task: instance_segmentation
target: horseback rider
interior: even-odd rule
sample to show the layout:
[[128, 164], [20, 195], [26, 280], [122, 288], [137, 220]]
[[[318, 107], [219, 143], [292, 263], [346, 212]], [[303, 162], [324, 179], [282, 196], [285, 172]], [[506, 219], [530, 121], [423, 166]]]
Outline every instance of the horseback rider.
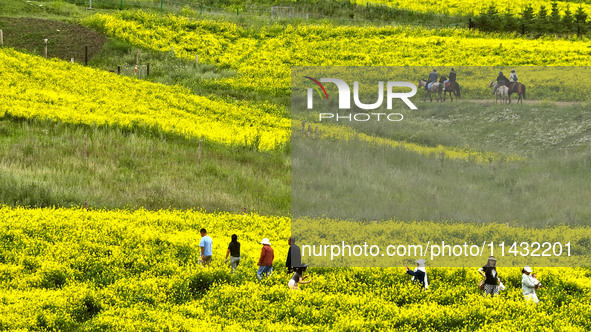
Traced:
[[512, 84], [513, 83], [518, 81], [518, 77], [515, 71], [516, 70], [511, 70], [511, 72], [509, 80]]
[[456, 71], [455, 73], [454, 68], [452, 68], [449, 74], [449, 78], [443, 82], [443, 91], [445, 91], [446, 86], [448, 83], [449, 82], [455, 82], [456, 80]]
[[438, 78], [438, 73], [437, 75], [436, 69], [432, 69], [434, 70], [429, 74], [427, 81], [427, 85], [426, 83], [425, 88], [427, 91], [429, 86], [431, 83], [437, 82]]
[[495, 86], [493, 91], [493, 95], [495, 94], [499, 86], [508, 86], [509, 84], [509, 79], [505, 77], [502, 71], [500, 71], [498, 76], [496, 80], [497, 80], [497, 84]]

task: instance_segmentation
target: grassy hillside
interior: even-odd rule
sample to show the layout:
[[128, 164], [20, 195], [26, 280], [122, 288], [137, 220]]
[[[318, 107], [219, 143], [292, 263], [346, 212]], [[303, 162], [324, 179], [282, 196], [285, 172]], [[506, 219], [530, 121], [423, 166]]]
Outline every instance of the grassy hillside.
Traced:
[[[217, 210], [239, 212], [244, 208], [263, 214], [285, 215], [289, 209], [289, 158], [281, 154], [261, 153], [242, 147], [230, 147], [207, 142], [202, 145], [201, 165], [199, 166], [198, 140], [180, 138], [176, 136], [133, 129], [127, 130], [96, 126], [84, 126], [8, 117], [0, 120], [0, 170], [0, 199], [3, 204], [29, 206], [81, 206], [86, 202], [92, 208], [138, 208], [159, 209], [172, 208], [187, 209], [198, 207], [211, 211]], [[84, 154], [84, 139], [86, 135], [87, 141], [86, 158]]]
[[[94, 31], [72, 29], [66, 37], [51, 31], [65, 57], [72, 38], [98, 33], [104, 46], [93, 55], [88, 67], [26, 54], [38, 54], [35, 34], [26, 35], [26, 20], [0, 19], [12, 43], [21, 40], [21, 52], [8, 48], [0, 50], [0, 201], [0, 280], [0, 330], [107, 331], [302, 330], [306, 331], [423, 330], [545, 330], [586, 331], [591, 329], [590, 269], [586, 268], [539, 268], [537, 259], [528, 260], [545, 286], [537, 291], [542, 302], [537, 306], [525, 304], [521, 291], [521, 268], [511, 268], [512, 259], [499, 257], [499, 275], [507, 288], [500, 297], [483, 299], [477, 285], [481, 278], [474, 267], [434, 268], [428, 262], [429, 290], [424, 291], [411, 284], [401, 265], [404, 259], [393, 259], [389, 268], [310, 268], [311, 284], [290, 292], [283, 264], [293, 226], [289, 218], [292, 199], [292, 153], [297, 149], [314, 162], [299, 168], [312, 180], [304, 198], [323, 200], [314, 186], [334, 186], [318, 170], [348, 178], [340, 184], [371, 212], [386, 210], [361, 194], [366, 188], [388, 194], [387, 232], [376, 225], [382, 239], [391, 240], [390, 231], [411, 238], [420, 236], [394, 217], [416, 213], [430, 221], [413, 223], [434, 232], [447, 224], [431, 221], [439, 218], [476, 219], [481, 222], [490, 214], [511, 222], [491, 225], [490, 234], [479, 225], [461, 224], [433, 239], [522, 241], [525, 233], [535, 239], [536, 230], [514, 225], [525, 218], [535, 225], [589, 225], [588, 148], [590, 125], [586, 103], [555, 103], [540, 98], [533, 104], [496, 106], [489, 101], [464, 101], [439, 107], [424, 103], [399, 126], [331, 126], [318, 138], [307, 137], [292, 144], [287, 140], [293, 125], [298, 128], [305, 117], [289, 123], [290, 67], [296, 65], [588, 65], [588, 39], [519, 38], [511, 34], [490, 34], [450, 28], [432, 29], [417, 27], [424, 19], [439, 27], [457, 19], [434, 9], [402, 18], [409, 26], [383, 26], [380, 22], [356, 23], [358, 8], [339, 11], [336, 19], [322, 21], [297, 18], [272, 21], [268, 17], [199, 15], [194, 7], [148, 12], [111, 9], [85, 10], [87, 3], [76, 5], [62, 1], [0, 2], [0, 15], [45, 17], [82, 25]], [[544, 229], [553, 242], [571, 235], [576, 256], [564, 261], [575, 266], [586, 265], [589, 227], [564, 226]], [[261, 238], [269, 237], [275, 251], [274, 274], [260, 283], [255, 278]], [[239, 274], [231, 275], [223, 260], [231, 234], [237, 234], [242, 246]], [[199, 265], [199, 229], [206, 227], [214, 240], [213, 266], [205, 268]], [[116, 76], [116, 66], [133, 66], [137, 60], [153, 65], [150, 77]], [[334, 220], [311, 230], [341, 236], [338, 225], [361, 222]], [[245, 3], [229, 1], [217, 4], [230, 13]], [[359, 175], [370, 160], [380, 176]], [[367, 235], [362, 229], [353, 234], [360, 240]], [[33, 21], [53, 28], [61, 24]], [[376, 9], [374, 18], [390, 10]], [[202, 139], [201, 166], [197, 148]], [[341, 2], [327, 2], [326, 10]], [[254, 1], [265, 7], [272, 2]]]

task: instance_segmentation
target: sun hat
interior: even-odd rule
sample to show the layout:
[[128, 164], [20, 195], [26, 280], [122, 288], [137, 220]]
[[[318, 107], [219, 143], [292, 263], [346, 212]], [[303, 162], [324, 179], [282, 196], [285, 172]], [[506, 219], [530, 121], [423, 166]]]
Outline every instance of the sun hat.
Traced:
[[264, 238], [260, 243], [261, 244], [267, 245], [271, 245], [271, 243], [270, 243], [268, 238]]
[[532, 271], [531, 267], [529, 266], [525, 266], [524, 268], [524, 272], [525, 271], [529, 273], [533, 272]]
[[419, 259], [414, 262], [418, 264], [419, 264], [420, 267], [424, 267], [426, 262], [424, 259]]

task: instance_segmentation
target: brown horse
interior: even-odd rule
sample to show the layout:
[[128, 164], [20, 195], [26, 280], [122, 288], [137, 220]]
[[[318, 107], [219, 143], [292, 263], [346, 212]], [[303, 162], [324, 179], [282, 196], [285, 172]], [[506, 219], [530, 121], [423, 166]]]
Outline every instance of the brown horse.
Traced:
[[[448, 82], [448, 86], [443, 90], [443, 102], [444, 100], [445, 102], [447, 93], [449, 92], [451, 102], [453, 102], [453, 96], [455, 95], [458, 101], [461, 97], [460, 88], [459, 84], [455, 81], [453, 82]], [[447, 80], [446, 76], [442, 76], [439, 82], [443, 85], [445, 80]]]
[[[427, 93], [425, 96], [423, 101], [426, 101], [427, 95], [432, 103], [432, 99], [431, 93], [437, 93], [438, 96], [436, 101], [438, 102], [441, 100], [442, 84], [437, 82], [433, 82], [430, 88], [426, 89]], [[427, 81], [420, 78], [419, 82], [419, 86], [423, 88], [427, 87]]]
[[518, 99], [517, 103], [521, 102], [522, 104], [522, 99], [525, 99], [525, 95], [526, 89], [525, 85], [522, 84], [517, 82], [511, 82], [508, 87], [509, 91], [508, 90], [509, 98], [512, 93], [517, 93], [518, 95]]

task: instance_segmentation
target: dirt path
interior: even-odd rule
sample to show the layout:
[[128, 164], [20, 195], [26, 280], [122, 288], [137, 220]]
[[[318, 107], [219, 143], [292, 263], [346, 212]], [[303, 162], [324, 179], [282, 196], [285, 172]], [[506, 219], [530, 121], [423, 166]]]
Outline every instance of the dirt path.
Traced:
[[79, 25], [65, 23], [57, 21], [33, 18], [18, 18], [0, 17], [0, 28], [4, 33], [4, 42], [5, 46], [12, 47], [18, 50], [24, 50], [27, 52], [38, 55], [43, 55], [44, 49], [44, 39], [48, 39], [48, 57], [51, 58], [55, 57], [63, 60], [70, 61], [72, 57], [77, 62], [84, 62], [85, 54], [85, 46], [88, 46], [88, 55], [89, 59], [101, 49], [108, 39], [100, 34]]
[[[546, 103], [555, 105], [561, 107], [568, 107], [585, 104], [585, 102], [561, 101], [557, 101], [553, 102], [536, 100], [523, 100], [523, 104], [530, 105], [536, 105]], [[495, 98], [493, 97], [490, 99], [460, 99], [459, 103], [463, 102], [476, 103], [482, 104], [487, 106], [495, 104]], [[512, 98], [511, 104], [504, 104], [507, 105], [517, 105], [517, 98]], [[449, 103], [450, 101], [448, 97], [444, 103]], [[497, 103], [498, 105], [502, 105], [499, 100]], [[457, 101], [454, 97], [454, 103]], [[429, 104], [429, 101], [424, 102]], [[432, 102], [435, 103], [435, 100]]]

